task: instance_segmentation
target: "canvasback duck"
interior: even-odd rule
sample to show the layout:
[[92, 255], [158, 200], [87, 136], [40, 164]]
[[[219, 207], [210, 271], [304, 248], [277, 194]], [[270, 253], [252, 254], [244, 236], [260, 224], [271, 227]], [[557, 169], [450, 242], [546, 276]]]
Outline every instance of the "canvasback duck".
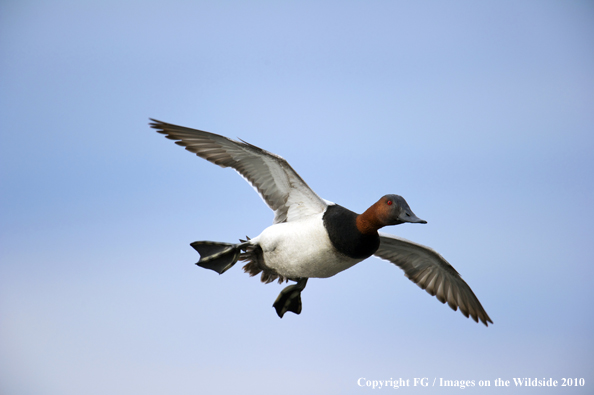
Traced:
[[190, 244], [201, 255], [197, 265], [221, 274], [228, 270], [239, 260], [246, 262], [244, 269], [251, 277], [261, 273], [261, 281], [267, 284], [277, 279], [279, 283], [290, 281], [297, 282], [283, 289], [273, 305], [280, 318], [288, 311], [298, 314], [302, 311], [301, 294], [309, 278], [328, 278], [374, 255], [399, 266], [407, 277], [442, 303], [447, 303], [454, 311], [459, 308], [463, 315], [487, 326], [492, 321], [471, 289], [458, 273], [442, 256], [432, 249], [396, 236], [377, 232], [382, 227], [407, 223], [427, 223], [414, 214], [405, 200], [400, 195], [389, 194], [382, 197], [364, 212], [359, 214], [319, 197], [283, 158], [243, 141], [236, 141], [216, 134], [175, 125], [151, 119], [150, 126], [189, 151], [221, 167], [231, 167], [250, 183], [274, 212], [273, 224], [256, 237], [235, 243], [197, 241]]

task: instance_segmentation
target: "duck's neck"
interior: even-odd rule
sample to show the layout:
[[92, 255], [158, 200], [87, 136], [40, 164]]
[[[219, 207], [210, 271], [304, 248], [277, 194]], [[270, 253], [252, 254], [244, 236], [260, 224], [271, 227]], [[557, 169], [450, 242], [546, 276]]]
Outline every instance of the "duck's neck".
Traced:
[[361, 233], [366, 234], [373, 234], [378, 232], [376, 231], [386, 225], [378, 218], [377, 211], [377, 203], [370, 207], [363, 213], [357, 216], [356, 221], [357, 228]]
[[[360, 260], [364, 259], [375, 253], [379, 246], [380, 240], [378, 233], [368, 228], [364, 234], [359, 228], [359, 215], [339, 205], [330, 205], [326, 210], [323, 216], [323, 223], [333, 247], [340, 253], [348, 257]], [[361, 227], [365, 222], [363, 220]]]

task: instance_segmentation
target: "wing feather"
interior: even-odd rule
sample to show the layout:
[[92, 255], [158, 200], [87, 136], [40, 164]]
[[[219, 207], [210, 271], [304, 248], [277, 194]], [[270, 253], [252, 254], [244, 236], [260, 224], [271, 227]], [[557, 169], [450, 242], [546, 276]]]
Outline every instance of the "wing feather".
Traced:
[[150, 126], [187, 150], [223, 168], [230, 167], [234, 169], [253, 186], [265, 202], [275, 213], [274, 223], [287, 222], [311, 215], [323, 212], [328, 204], [316, 194], [283, 158], [246, 142], [233, 140], [216, 134], [166, 123], [151, 118]]
[[437, 299], [442, 303], [447, 303], [455, 312], [459, 307], [462, 314], [467, 317], [471, 317], [476, 322], [480, 321], [487, 326], [492, 321], [471, 289], [458, 273], [440, 254], [428, 247], [391, 235], [380, 233], [380, 246], [374, 255], [393, 263], [400, 267], [408, 278]]

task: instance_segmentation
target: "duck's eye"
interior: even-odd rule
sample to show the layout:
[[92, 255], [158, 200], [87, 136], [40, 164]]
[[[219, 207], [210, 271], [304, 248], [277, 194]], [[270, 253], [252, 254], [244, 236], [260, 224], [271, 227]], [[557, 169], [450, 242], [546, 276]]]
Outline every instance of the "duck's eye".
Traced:
[[392, 201], [390, 200], [388, 200], [387, 203], [387, 205], [392, 205]]

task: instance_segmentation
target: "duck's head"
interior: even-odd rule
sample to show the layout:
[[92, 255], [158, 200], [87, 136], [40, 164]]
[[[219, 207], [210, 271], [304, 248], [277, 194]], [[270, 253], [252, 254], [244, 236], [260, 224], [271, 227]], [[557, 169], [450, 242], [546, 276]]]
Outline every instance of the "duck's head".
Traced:
[[427, 221], [418, 218], [412, 211], [403, 197], [393, 194], [389, 194], [384, 196], [363, 213], [357, 217], [357, 228], [363, 233], [377, 232], [377, 230], [385, 226], [402, 224], [403, 223], [427, 223]]
[[417, 217], [412, 211], [404, 198], [398, 195], [393, 194], [389, 194], [384, 196], [374, 205], [378, 218], [385, 226], [390, 225], [395, 225], [405, 223], [420, 223], [425, 224], [428, 222]]

